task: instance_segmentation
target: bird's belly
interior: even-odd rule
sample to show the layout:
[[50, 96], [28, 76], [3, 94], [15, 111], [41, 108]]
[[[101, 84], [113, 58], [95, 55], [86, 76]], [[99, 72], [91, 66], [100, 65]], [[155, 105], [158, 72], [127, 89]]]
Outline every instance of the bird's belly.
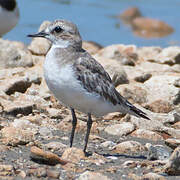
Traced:
[[85, 90], [76, 78], [74, 73], [71, 67], [67, 66], [62, 69], [58, 70], [58, 74], [54, 69], [54, 71], [46, 68], [44, 73], [46, 82], [49, 88], [58, 100], [63, 104], [70, 107], [78, 110], [84, 113], [90, 113], [97, 116], [101, 116], [110, 112], [114, 111], [113, 105], [103, 100], [103, 98], [99, 95], [95, 93], [91, 93]]

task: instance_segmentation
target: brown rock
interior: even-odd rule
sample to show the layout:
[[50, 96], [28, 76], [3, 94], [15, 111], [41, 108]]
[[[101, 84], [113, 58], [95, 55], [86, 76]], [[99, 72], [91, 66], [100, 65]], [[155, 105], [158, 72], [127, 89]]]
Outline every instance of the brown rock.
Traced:
[[36, 105], [35, 104], [32, 100], [31, 102], [29, 98], [28, 100], [25, 95], [21, 95], [23, 96], [20, 96], [16, 99], [13, 101], [9, 101], [5, 100], [1, 101], [1, 105], [3, 106], [3, 110], [5, 113], [6, 114], [16, 116], [18, 114], [28, 115], [28, 114], [32, 113], [32, 112]]
[[148, 73], [144, 73], [146, 74], [143, 74], [134, 78], [135, 81], [143, 83], [147, 80], [151, 78], [152, 76], [152, 74]]
[[62, 119], [62, 117], [61, 113], [58, 109], [54, 108], [46, 108], [47, 111], [50, 117], [51, 118], [55, 118]]
[[173, 28], [164, 22], [162, 21], [150, 18], [140, 17], [138, 17], [133, 20], [131, 25], [132, 25], [133, 30], [136, 35], [147, 38], [157, 37], [161, 37], [166, 36], [170, 34], [174, 31]]
[[175, 64], [180, 64], [180, 47], [175, 46], [172, 46], [162, 49], [162, 51], [158, 54], [157, 55], [154, 59], [154, 62], [162, 64], [174, 65]]
[[147, 91], [146, 89], [139, 86], [135, 84], [131, 84], [127, 86], [122, 87], [124, 86], [119, 86], [117, 87], [118, 93], [119, 91], [122, 95], [124, 97], [132, 103], [134, 104], [135, 103], [142, 104], [147, 102]]
[[62, 158], [66, 160], [74, 163], [78, 163], [81, 159], [85, 159], [85, 155], [83, 151], [80, 149], [78, 149], [74, 147], [70, 148], [67, 148], [64, 152], [62, 156]]
[[16, 92], [20, 92], [23, 93], [30, 87], [32, 82], [30, 82], [28, 77], [12, 77], [14, 78], [6, 79], [5, 80], [0, 82], [0, 86], [1, 88], [0, 90], [4, 91], [7, 95], [10, 95]]
[[[40, 38], [34, 38], [28, 48], [31, 52], [32, 54], [39, 55], [46, 55], [51, 45], [50, 41], [46, 40], [48, 39]], [[41, 25], [39, 29], [39, 32], [46, 28], [50, 23], [49, 21], [44, 21]]]
[[123, 122], [119, 124], [110, 125], [105, 128], [105, 132], [111, 135], [123, 136], [128, 134], [132, 132], [135, 128], [135, 126], [131, 123], [127, 122]]
[[180, 139], [170, 138], [169, 138], [165, 140], [165, 144], [172, 148], [173, 149], [178, 148], [176, 147], [180, 146]]
[[68, 163], [68, 161], [64, 160], [55, 154], [51, 152], [44, 151], [41, 149], [35, 146], [34, 146], [32, 147], [31, 148], [31, 155], [30, 155], [33, 160], [37, 161], [46, 162], [44, 163], [54, 165], [59, 163], [60, 164], [64, 165]]
[[180, 147], [177, 147], [171, 155], [168, 162], [167, 163], [164, 167], [164, 172], [168, 174], [169, 175], [180, 175]]
[[30, 129], [24, 130], [19, 128], [11, 127], [6, 127], [1, 130], [3, 140], [2, 138], [2, 141], [3, 143], [8, 145], [15, 146], [20, 145], [24, 145], [28, 143], [33, 141], [34, 139], [34, 135], [31, 131]]
[[[137, 57], [133, 58], [134, 56], [132, 58], [132, 54], [136, 54], [137, 48], [135, 45], [128, 45], [118, 44], [116, 45], [111, 45], [106, 47], [102, 49], [98, 52], [96, 57], [100, 56], [101, 57], [110, 59], [114, 59], [118, 60], [119, 57], [121, 57], [121, 55], [126, 56], [128, 56], [134, 60], [138, 58]], [[103, 66], [103, 63], [102, 64]]]
[[157, 55], [159, 55], [162, 50], [162, 48], [160, 47], [155, 46], [154, 48], [154, 46], [150, 47], [149, 46], [147, 47], [141, 47], [137, 49], [137, 52], [140, 59], [148, 60], [151, 61], [157, 57]]
[[122, 153], [135, 152], [133, 153], [140, 151], [144, 151], [145, 149], [145, 147], [138, 142], [134, 141], [127, 141], [120, 143], [114, 146], [112, 150], [114, 150], [112, 151], [118, 153]]
[[134, 19], [141, 16], [141, 13], [137, 7], [131, 7], [129, 8], [122, 13], [120, 14], [120, 18], [126, 23], [131, 23], [133, 19]]
[[139, 179], [143, 180], [166, 180], [166, 178], [164, 176], [151, 172], [149, 173], [148, 173], [144, 175]]
[[82, 45], [83, 49], [84, 49], [91, 54], [96, 54], [99, 50], [103, 48], [104, 47], [99, 44], [95, 42], [91, 41], [83, 41]]
[[152, 76], [149, 80], [147, 80], [144, 84], [146, 87], [148, 91], [147, 95], [147, 99], [149, 103], [150, 103], [161, 100], [165, 100], [169, 102], [171, 105], [177, 98], [176, 96], [179, 92], [179, 88], [175, 87], [173, 84], [175, 80], [179, 79], [179, 75], [169, 74], [171, 75], [163, 74], [159, 74], [161, 75], [156, 75]]
[[101, 180], [99, 179], [107, 180], [111, 180], [106, 176], [103, 175], [103, 174], [96, 172], [86, 171], [80, 175], [77, 179], [78, 180]]
[[160, 99], [158, 100], [157, 100], [151, 103], [146, 105], [145, 108], [146, 108], [153, 112], [160, 113], [168, 113], [173, 110], [172, 105], [167, 101], [165, 101]]
[[136, 130], [130, 134], [130, 135], [135, 137], [147, 139], [155, 141], [163, 140], [163, 137], [160, 135], [152, 131], [143, 129], [138, 129]]
[[10, 68], [19, 67], [29, 67], [33, 66], [32, 56], [30, 52], [28, 51], [23, 43], [10, 41], [6, 40], [0, 39], [0, 58], [1, 60], [0, 69], [3, 68]]

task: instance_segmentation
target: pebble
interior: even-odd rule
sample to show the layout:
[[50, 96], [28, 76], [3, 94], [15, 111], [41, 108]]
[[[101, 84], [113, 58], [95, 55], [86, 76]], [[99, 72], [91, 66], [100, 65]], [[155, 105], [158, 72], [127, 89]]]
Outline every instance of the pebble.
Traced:
[[134, 141], [125, 141], [116, 145], [112, 148], [112, 151], [118, 153], [125, 153], [127, 154], [131, 152], [140, 152], [145, 150], [145, 148], [141, 143]]
[[167, 163], [164, 167], [164, 172], [168, 174], [169, 175], [180, 175], [180, 147], [177, 147], [173, 152], [170, 157], [168, 162]]
[[145, 146], [147, 147], [148, 151], [148, 155], [147, 159], [152, 160], [165, 160], [169, 158], [170, 157], [170, 153], [164, 146], [160, 145], [154, 145], [154, 146], [149, 143], [148, 142]]
[[105, 128], [105, 132], [111, 135], [122, 136], [126, 135], [132, 132], [135, 128], [135, 127], [132, 123], [128, 122], [123, 122], [119, 124], [110, 125]]
[[63, 160], [63, 158], [61, 158], [55, 154], [51, 152], [47, 152], [35, 146], [31, 147], [31, 154], [30, 156], [32, 160], [37, 161], [43, 162], [50, 165], [54, 165], [59, 163], [60, 164], [64, 165], [68, 163], [68, 161], [67, 160]]
[[110, 180], [108, 177], [102, 174], [97, 172], [86, 171], [80, 175], [77, 179], [78, 180], [100, 180], [101, 179], [106, 180]]
[[165, 140], [165, 144], [172, 148], [173, 149], [178, 148], [176, 147], [180, 146], [180, 139], [170, 138], [169, 138]]
[[62, 158], [66, 160], [74, 163], [78, 163], [81, 159], [85, 159], [85, 155], [82, 149], [77, 149], [79, 148], [71, 147], [73, 148], [69, 148], [65, 149], [64, 153], [62, 154]]

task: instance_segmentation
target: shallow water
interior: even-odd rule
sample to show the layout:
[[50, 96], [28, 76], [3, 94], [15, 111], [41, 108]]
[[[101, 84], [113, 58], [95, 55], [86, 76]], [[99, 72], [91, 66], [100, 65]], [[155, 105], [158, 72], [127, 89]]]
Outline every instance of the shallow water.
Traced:
[[[151, 1], [143, 0], [17, 0], [20, 10], [20, 20], [17, 26], [10, 32], [4, 36], [5, 39], [21, 41], [25, 42], [27, 45], [30, 41], [30, 39], [26, 37], [27, 34], [32, 33], [37, 31], [41, 23], [45, 20], [63, 19], [67, 19], [72, 21], [78, 25], [81, 35], [84, 40], [90, 40], [95, 41], [103, 45], [108, 45], [120, 43], [125, 44], [135, 44], [138, 46], [160, 46], [165, 47], [171, 44], [180, 45], [180, 24], [179, 22], [180, 18], [180, 14], [179, 10], [180, 6], [180, 0], [149, 0]], [[164, 21], [170, 25], [175, 29], [175, 32], [168, 36], [160, 38], [145, 39], [134, 35], [129, 27], [125, 25], [118, 19], [113, 17], [122, 12], [130, 6], [134, 6], [138, 7], [144, 16], [155, 18]]]

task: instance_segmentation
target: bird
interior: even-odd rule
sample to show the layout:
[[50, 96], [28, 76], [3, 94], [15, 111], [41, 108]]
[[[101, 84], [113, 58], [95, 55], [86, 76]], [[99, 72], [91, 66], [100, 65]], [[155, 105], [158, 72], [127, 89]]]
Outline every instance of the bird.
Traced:
[[82, 40], [81, 36], [77, 27], [74, 23], [67, 20], [59, 19], [52, 22], [43, 30], [37, 33], [26, 35], [29, 37], [34, 38], [39, 37], [47, 39], [52, 43], [50, 49], [46, 55], [45, 60], [43, 65], [44, 71], [44, 75], [47, 85], [50, 90], [59, 101], [62, 104], [70, 108], [72, 116], [72, 128], [70, 138], [70, 147], [72, 147], [77, 122], [77, 118], [75, 112], [77, 110], [86, 114], [87, 114], [87, 129], [85, 137], [85, 142], [83, 151], [87, 154], [86, 150], [88, 142], [90, 132], [92, 125], [92, 115], [99, 117], [105, 115], [109, 113], [114, 112], [128, 113], [134, 116], [150, 120], [146, 113], [137, 108], [129, 102], [116, 90], [110, 77], [101, 64], [96, 61], [89, 53], [82, 48]]
[[11, 29], [15, 27], [18, 22], [19, 18], [19, 9], [17, 5], [16, 0], [0, 0], [0, 37], [2, 36], [11, 30]]

